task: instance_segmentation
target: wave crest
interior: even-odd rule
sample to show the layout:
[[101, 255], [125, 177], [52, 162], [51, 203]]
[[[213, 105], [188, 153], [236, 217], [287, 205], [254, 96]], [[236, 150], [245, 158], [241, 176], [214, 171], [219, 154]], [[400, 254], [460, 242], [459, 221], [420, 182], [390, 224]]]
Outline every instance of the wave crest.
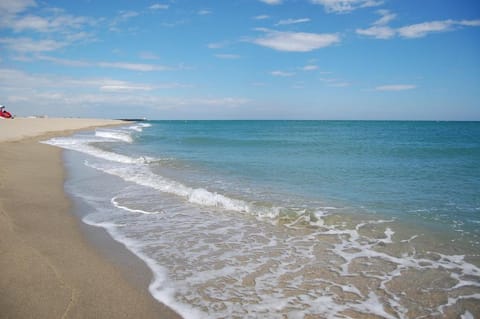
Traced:
[[95, 135], [95, 136], [108, 139], [111, 140], [120, 141], [128, 143], [132, 143], [134, 141], [133, 140], [132, 136], [128, 133], [123, 131], [115, 130], [96, 130]]

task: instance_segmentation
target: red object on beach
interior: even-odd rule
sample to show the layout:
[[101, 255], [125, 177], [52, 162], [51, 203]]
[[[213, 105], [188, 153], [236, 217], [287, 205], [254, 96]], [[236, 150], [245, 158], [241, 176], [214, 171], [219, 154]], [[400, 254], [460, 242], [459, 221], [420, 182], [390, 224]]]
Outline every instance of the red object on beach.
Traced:
[[0, 117], [7, 118], [12, 118], [12, 116], [10, 112], [6, 111], [2, 111], [1, 113], [0, 111]]

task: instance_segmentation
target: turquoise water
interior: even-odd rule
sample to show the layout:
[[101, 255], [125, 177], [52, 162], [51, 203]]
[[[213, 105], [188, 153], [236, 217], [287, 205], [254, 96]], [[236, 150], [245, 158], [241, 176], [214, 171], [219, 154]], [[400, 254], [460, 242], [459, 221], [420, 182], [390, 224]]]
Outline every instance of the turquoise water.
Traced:
[[145, 123], [52, 139], [48, 143], [70, 150], [66, 158], [70, 166], [69, 192], [89, 203], [92, 211], [83, 221], [107, 229], [112, 237], [123, 243], [147, 263], [155, 274], [149, 289], [154, 297], [170, 306], [186, 318], [310, 318], [361, 318], [367, 314], [384, 318], [450, 318], [480, 316], [480, 122], [288, 121], [151, 121]]
[[[480, 122], [414, 122], [348, 121], [197, 121], [191, 122], [173, 121], [169, 122], [151, 122], [152, 127], [136, 139], [125, 151], [154, 157], [171, 158], [182, 163], [175, 163], [183, 182], [195, 181], [197, 186], [207, 183], [214, 190], [242, 196], [260, 197], [257, 193], [271, 192], [276, 200], [298, 200], [297, 205], [319, 201], [361, 208], [367, 211], [403, 219], [420, 218], [426, 226], [451, 228], [455, 227], [478, 238], [480, 231], [480, 132]], [[253, 194], [241, 194], [245, 188], [252, 189]], [[216, 181], [228, 185], [215, 185]]]

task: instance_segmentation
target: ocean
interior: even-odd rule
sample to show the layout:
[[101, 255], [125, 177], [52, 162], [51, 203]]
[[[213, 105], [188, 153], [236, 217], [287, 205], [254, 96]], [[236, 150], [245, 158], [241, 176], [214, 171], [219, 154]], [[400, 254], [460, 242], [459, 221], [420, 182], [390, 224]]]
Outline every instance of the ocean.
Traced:
[[68, 174], [65, 187], [69, 194], [87, 205], [88, 211], [82, 220], [87, 224], [106, 229], [110, 235], [143, 260], [154, 274], [149, 290], [154, 297], [187, 318], [480, 318], [480, 122], [350, 121], [148, 121], [50, 139], [46, 143], [67, 149], [64, 156]]

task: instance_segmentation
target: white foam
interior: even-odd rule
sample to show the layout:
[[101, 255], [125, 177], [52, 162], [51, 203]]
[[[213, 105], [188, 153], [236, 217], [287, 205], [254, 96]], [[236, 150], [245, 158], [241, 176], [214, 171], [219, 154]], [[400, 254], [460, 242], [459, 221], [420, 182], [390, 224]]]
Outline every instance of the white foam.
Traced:
[[133, 130], [138, 132], [142, 132], [143, 130], [143, 128], [141, 126], [137, 125], [132, 125], [134, 126], [129, 126], [128, 129]]
[[144, 254], [136, 253], [140, 258], [146, 262], [154, 274], [154, 279], [149, 286], [149, 291], [153, 297], [162, 303], [167, 305], [180, 315], [185, 319], [196, 319], [209, 318], [206, 314], [199, 310], [189, 305], [177, 301], [175, 297], [176, 289], [166, 283], [168, 277], [164, 274], [166, 273], [165, 268], [161, 266], [154, 260], [148, 257]]
[[[457, 284], [445, 290], [448, 291], [455, 291], [459, 288], [464, 287], [479, 287], [480, 268], [475, 265], [465, 261], [465, 256], [461, 255], [446, 255], [438, 253], [430, 253], [438, 257], [433, 259], [423, 258], [419, 258], [414, 255], [408, 255], [404, 254], [401, 258], [390, 255], [388, 253], [376, 251], [374, 248], [379, 242], [393, 242], [391, 239], [394, 233], [388, 226], [385, 231], [386, 239], [376, 239], [365, 237], [360, 236], [358, 232], [361, 228], [369, 224], [378, 224], [386, 221], [372, 221], [358, 224], [355, 230], [337, 230], [331, 228], [321, 233], [326, 234], [337, 234], [341, 240], [340, 244], [335, 244], [333, 250], [337, 256], [342, 257], [344, 261], [338, 272], [341, 276], [355, 276], [360, 275], [380, 279], [382, 280], [381, 285], [386, 292], [390, 294], [386, 288], [387, 284], [395, 278], [401, 276], [403, 272], [410, 269], [423, 270], [448, 270], [451, 278], [456, 280]], [[375, 259], [387, 262], [395, 267], [392, 271], [387, 271], [382, 275], [369, 275], [363, 272], [358, 274], [351, 271], [350, 267], [353, 261], [362, 258], [369, 260]], [[454, 298], [449, 298], [447, 304], [438, 307], [438, 311], [442, 313], [444, 309], [455, 304], [460, 300], [465, 299], [480, 299], [480, 294], [474, 294], [467, 296], [462, 296]], [[387, 302], [396, 310], [398, 315], [403, 318], [402, 314], [406, 314], [408, 310], [397, 301], [398, 297], [392, 294]], [[407, 242], [417, 237], [413, 236]], [[378, 315], [385, 316], [379, 312], [377, 312]]]
[[397, 319], [397, 317], [392, 315], [385, 311], [382, 302], [379, 298], [374, 292], [370, 292], [367, 299], [362, 302], [357, 304], [349, 305], [349, 308], [365, 314], [371, 314], [376, 315], [382, 318], [391, 319]]
[[444, 309], [448, 307], [450, 307], [456, 304], [457, 302], [461, 300], [472, 299], [480, 300], [480, 293], [475, 293], [475, 294], [459, 296], [457, 297], [449, 297], [447, 303], [438, 307], [437, 309], [439, 313], [444, 314]]
[[402, 240], [399, 242], [405, 243], [409, 243], [413, 240], [419, 237], [419, 235], [415, 235], [411, 236], [409, 239], [403, 240]]
[[475, 319], [475, 318], [468, 310], [466, 311], [465, 312], [465, 313], [461, 315], [461, 319]]
[[395, 233], [391, 228], [387, 227], [384, 233], [386, 237], [386, 239], [383, 239], [383, 242], [386, 243], [393, 243], [392, 238], [392, 237]]
[[111, 237], [125, 245], [126, 248], [143, 260], [152, 271], [154, 277], [152, 281], [149, 285], [149, 291], [155, 299], [167, 305], [185, 319], [197, 319], [208, 318], [205, 314], [189, 305], [178, 302], [175, 298], [176, 289], [174, 288], [173, 283], [168, 280], [168, 272], [166, 268], [158, 264], [157, 262], [142, 251], [142, 244], [132, 239], [125, 236], [117, 229], [118, 225], [106, 222], [94, 222], [87, 215], [82, 221], [92, 226], [104, 228], [109, 233]]
[[95, 135], [98, 137], [106, 138], [107, 139], [116, 141], [120, 141], [128, 143], [132, 143], [134, 141], [133, 140], [130, 134], [126, 132], [118, 130], [96, 130]]
[[119, 204], [116, 199], [118, 198], [114, 197], [111, 199], [111, 203], [116, 207], [123, 210], [134, 213], [140, 213], [142, 214], [151, 215], [163, 213], [162, 211], [147, 211], [139, 209], [132, 209], [126, 206], [122, 205]]
[[126, 181], [136, 183], [136, 184], [152, 188], [162, 192], [184, 197], [189, 202], [208, 207], [216, 207], [239, 212], [251, 212], [252, 210], [249, 204], [244, 201], [230, 198], [223, 195], [200, 188], [195, 189], [184, 185], [180, 183], [155, 174], [150, 171], [147, 166], [139, 165], [135, 166], [107, 167], [87, 163], [88, 166], [102, 171], [106, 173], [120, 177]]
[[151, 124], [147, 123], [139, 123], [128, 127], [127, 129], [133, 130], [138, 132], [142, 132], [143, 130], [143, 128], [151, 127]]
[[[374, 250], [376, 244], [386, 240], [366, 237], [358, 232], [365, 226], [383, 223], [387, 221], [376, 221], [362, 222], [353, 229], [338, 229], [334, 226], [325, 225], [310, 235], [295, 237], [279, 238], [265, 230], [265, 224], [227, 223], [202, 214], [199, 218], [189, 212], [180, 214], [181, 220], [171, 219], [172, 215], [161, 223], [170, 223], [170, 227], [161, 230], [161, 256], [167, 256], [166, 265], [170, 255], [182, 265], [172, 267], [176, 273], [169, 274], [154, 257], [143, 252], [141, 245], [151, 251], [153, 242], [136, 245], [128, 240], [117, 238], [144, 260], [154, 273], [154, 280], [149, 287], [149, 291], [156, 299], [168, 305], [186, 319], [241, 317], [253, 317], [284, 318], [285, 313], [290, 318], [301, 318], [305, 314], [329, 318], [342, 317], [348, 311], [374, 315], [384, 318], [408, 318], [408, 309], [400, 303], [400, 297], [389, 291], [387, 283], [411, 269], [426, 270], [430, 269], [449, 270], [458, 275], [458, 279], [468, 285], [465, 275], [478, 278], [479, 270], [476, 266], [466, 263], [462, 255], [439, 255], [434, 259], [418, 258], [412, 255], [400, 258]], [[343, 257], [345, 261], [339, 278], [363, 276], [381, 280], [381, 294], [371, 291], [364, 294], [350, 280], [335, 282], [336, 278], [312, 278], [319, 286], [306, 291], [299, 287], [298, 292], [306, 292], [291, 295], [292, 290], [304, 284], [303, 271], [305, 266], [319, 267], [318, 261], [313, 258], [317, 234], [339, 237], [340, 243], [334, 247], [335, 255]], [[348, 267], [355, 259], [364, 257], [385, 260], [395, 266], [393, 270], [385, 270], [383, 274], [353, 273]], [[473, 294], [468, 296], [449, 297], [447, 303], [432, 310], [442, 315], [446, 309], [465, 299], [479, 299], [480, 295]], [[356, 295], [354, 300], [344, 299], [332, 291], [323, 289], [321, 283], [331, 287], [338, 287], [344, 292]], [[243, 279], [258, 271], [262, 274], [254, 276], [254, 284], [251, 288], [243, 284]], [[384, 233], [392, 242], [393, 231], [389, 224]], [[146, 223], [139, 228], [147, 234]], [[228, 250], [223, 250], [218, 246], [227, 245]], [[287, 282], [280, 281], [292, 276]], [[207, 313], [198, 309], [209, 309]], [[288, 289], [281, 289], [283, 283]], [[212, 224], [216, 230], [210, 231]], [[234, 302], [240, 298], [242, 303]], [[248, 262], [238, 263], [242, 259]], [[276, 252], [272, 256], [268, 252]]]
[[[159, 161], [161, 160], [149, 157], [140, 157], [136, 158], [108, 151], [103, 150], [90, 144], [107, 141], [113, 139], [125, 141], [131, 141], [131, 137], [127, 134], [121, 131], [105, 130], [96, 130], [95, 137], [87, 136], [78, 136], [62, 138], [53, 138], [42, 143], [44, 143], [71, 150], [77, 151], [98, 158], [113, 162], [124, 164], [135, 164], [132, 166], [103, 166], [94, 164], [86, 161], [86, 165], [112, 175], [120, 177], [126, 181], [152, 188], [165, 193], [171, 194], [185, 198], [188, 202], [207, 207], [214, 207], [239, 212], [251, 214], [261, 219], [268, 219], [274, 221], [281, 215], [282, 208], [276, 207], [267, 207], [255, 206], [242, 200], [236, 199], [202, 188], [193, 188], [153, 173], [149, 170], [147, 166], [141, 165]], [[321, 217], [324, 213], [316, 212], [316, 221], [307, 220], [313, 224], [321, 225], [323, 222]], [[151, 125], [147, 123], [140, 123], [136, 126], [145, 127], [150, 127]]]
[[188, 201], [194, 203], [199, 204], [205, 206], [220, 207], [229, 210], [243, 212], [249, 212], [251, 207], [245, 202], [240, 200], [232, 199], [220, 194], [213, 192], [207, 190], [202, 188], [194, 189], [183, 187], [184, 189], [188, 189]]
[[[287, 211], [287, 209], [276, 207], [264, 207], [255, 205], [242, 200], [233, 198], [202, 188], [193, 188], [178, 182], [153, 173], [147, 165], [119, 166], [105, 166], [89, 163], [87, 161], [86, 165], [93, 168], [121, 178], [127, 182], [131, 182], [163, 192], [181, 197], [189, 202], [200, 206], [218, 208], [252, 215], [263, 220], [269, 220], [273, 222], [277, 222], [283, 210]], [[322, 217], [328, 214], [319, 211], [315, 213], [315, 220], [310, 220], [310, 216], [303, 211], [296, 212], [300, 219], [312, 225], [323, 225], [323, 221]], [[139, 164], [150, 163], [151, 159], [138, 159], [132, 162], [126, 164]]]
[[314, 216], [316, 217], [317, 221], [311, 223], [317, 226], [321, 227], [325, 225], [324, 222], [324, 218], [329, 215], [329, 214], [323, 211], [319, 210], [318, 210], [314, 212]]
[[83, 153], [99, 158], [110, 161], [127, 164], [131, 164], [148, 163], [154, 160], [154, 159], [146, 157], [133, 158], [128, 156], [116, 153], [103, 150], [98, 148], [91, 145], [91, 143], [99, 142], [103, 142], [105, 139], [79, 138], [53, 138], [42, 143], [60, 147], [65, 149], [77, 151]]

